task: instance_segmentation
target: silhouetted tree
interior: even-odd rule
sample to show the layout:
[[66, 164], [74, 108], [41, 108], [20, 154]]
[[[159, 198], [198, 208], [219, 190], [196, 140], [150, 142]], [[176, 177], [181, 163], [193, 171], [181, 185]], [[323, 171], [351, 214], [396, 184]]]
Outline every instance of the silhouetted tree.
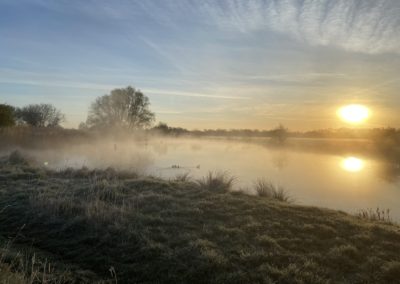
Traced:
[[164, 134], [167, 134], [168, 133], [170, 129], [168, 125], [167, 124], [163, 122], [159, 122], [158, 125], [156, 125], [153, 129]]
[[59, 126], [61, 122], [65, 121], [65, 117], [60, 110], [56, 109], [53, 105], [49, 104], [32, 104], [16, 110], [16, 116], [18, 120], [31, 126], [38, 127], [54, 127]]
[[177, 136], [185, 134], [189, 134], [187, 133], [191, 132], [186, 129], [179, 127], [171, 127], [167, 125], [167, 124], [163, 122], [159, 122], [156, 126], [152, 128], [152, 131], [154, 131], [159, 134], [166, 134], [170, 135]]
[[144, 95], [141, 91], [137, 90], [130, 86], [126, 88], [112, 90], [110, 94], [99, 97], [92, 103], [87, 120], [87, 126], [93, 128], [106, 128], [111, 129], [111, 128], [134, 129], [150, 126], [155, 117], [154, 113], [149, 110], [150, 103], [148, 97]]
[[286, 140], [288, 136], [288, 129], [281, 124], [278, 124], [280, 125], [272, 130], [271, 131], [271, 136], [274, 141], [279, 144], [283, 144]]
[[5, 104], [0, 104], [0, 127], [7, 127], [15, 125], [15, 108], [9, 105]]

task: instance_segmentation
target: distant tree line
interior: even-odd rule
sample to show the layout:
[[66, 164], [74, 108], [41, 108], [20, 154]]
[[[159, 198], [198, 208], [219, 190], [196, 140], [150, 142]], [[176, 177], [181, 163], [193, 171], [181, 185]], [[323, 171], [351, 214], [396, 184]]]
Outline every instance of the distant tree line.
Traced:
[[193, 130], [189, 130], [179, 127], [172, 127], [163, 122], [161, 122], [150, 130], [158, 133], [176, 136], [181, 135], [203, 136], [224, 137], [238, 137], [271, 138], [278, 144], [285, 142], [287, 138], [315, 138], [338, 139], [370, 139], [374, 141], [378, 141], [388, 143], [396, 143], [400, 144], [400, 129], [393, 128], [389, 127], [385, 128], [347, 128], [327, 129], [323, 129], [303, 132], [299, 131], [290, 131], [284, 125], [280, 124], [276, 127], [269, 130], [245, 129], [215, 129]]
[[[86, 122], [82, 122], [79, 126], [79, 130], [90, 131], [88, 130], [103, 131], [120, 131], [127, 132], [139, 129], [145, 129], [153, 133], [176, 136], [182, 135], [228, 137], [269, 137], [276, 143], [281, 144], [285, 142], [288, 137], [307, 138], [351, 138], [370, 139], [384, 143], [390, 146], [391, 142], [400, 144], [400, 130], [393, 128], [379, 128], [371, 129], [351, 128], [325, 129], [302, 132], [297, 132], [289, 131], [286, 127], [281, 124], [274, 128], [269, 130], [235, 129], [216, 129], [190, 130], [180, 127], [172, 127], [163, 122], [159, 122], [156, 126], [150, 128], [155, 119], [155, 115], [150, 109], [150, 99], [139, 90], [129, 86], [125, 88], [118, 88], [113, 90], [108, 94], [96, 98], [90, 106]], [[59, 110], [51, 104], [31, 104], [20, 108], [11, 106], [6, 104], [0, 104], [0, 128], [24, 125], [35, 127], [45, 128], [60, 127], [60, 124], [65, 121], [65, 115]]]
[[380, 128], [347, 128], [325, 129], [315, 130], [303, 132], [298, 132], [294, 134], [298, 137], [313, 138], [319, 138], [354, 139], [365, 139], [382, 140], [386, 139], [395, 140], [400, 142], [400, 129], [389, 127], [384, 127]]
[[193, 130], [191, 131], [184, 129], [180, 132], [197, 136], [204, 136], [227, 137], [276, 137], [278, 142], [283, 142], [289, 137], [293, 137], [293, 133], [289, 132], [288, 128], [280, 124], [278, 126], [272, 129], [268, 130], [246, 129], [215, 129]]
[[8, 127], [16, 125], [26, 125], [34, 127], [58, 127], [65, 119], [65, 115], [61, 113], [61, 111], [57, 109], [51, 104], [31, 104], [21, 108], [14, 107], [6, 104], [0, 104], [0, 127]]
[[157, 134], [162, 134], [167, 135], [178, 136], [192, 133], [192, 132], [184, 128], [178, 127], [171, 127], [167, 125], [167, 124], [163, 122], [159, 122], [158, 125], [157, 125], [151, 129], [151, 131], [156, 133]]
[[[99, 130], [106, 131], [143, 129], [149, 127], [155, 119], [155, 114], [149, 110], [150, 103], [148, 97], [138, 90], [130, 86], [125, 88], [112, 90], [110, 94], [99, 97], [91, 104], [86, 122], [80, 124], [79, 128], [85, 130]], [[65, 115], [51, 104], [31, 104], [21, 108], [14, 107], [6, 104], [0, 104], [0, 127], [8, 127], [16, 125], [25, 125], [35, 127], [59, 127], [61, 123], [65, 121]]]

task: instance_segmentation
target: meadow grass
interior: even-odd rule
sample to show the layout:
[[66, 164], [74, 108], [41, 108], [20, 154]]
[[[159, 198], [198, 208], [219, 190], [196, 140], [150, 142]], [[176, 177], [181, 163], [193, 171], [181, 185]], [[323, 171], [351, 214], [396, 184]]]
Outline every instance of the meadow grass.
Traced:
[[[28, 251], [29, 260], [35, 254], [35, 263], [52, 263], [54, 273], [68, 271], [69, 278], [64, 283], [158, 283], [396, 283], [400, 277], [400, 229], [397, 225], [358, 217], [337, 211], [282, 202], [272, 198], [239, 194], [230, 191], [235, 179], [225, 174], [211, 173], [203, 179], [194, 181], [183, 178], [168, 180], [139, 176], [133, 173], [122, 173], [113, 169], [97, 170], [89, 169], [54, 171], [29, 165], [10, 163], [8, 158], [0, 161], [0, 208], [6, 208], [0, 212], [0, 236], [5, 240], [13, 240], [14, 251]], [[21, 283], [29, 283], [32, 269], [15, 269], [10, 261], [2, 261], [0, 265], [1, 269], [22, 278]], [[36, 277], [35, 283], [42, 283], [40, 277]], [[261, 188], [270, 188], [266, 181]]]
[[[18, 236], [24, 227], [23, 225], [13, 239], [6, 239], [0, 235], [0, 283], [5, 284], [24, 284], [26, 283], [31, 284], [35, 283], [56, 284], [69, 283], [74, 282], [77, 278], [75, 274], [74, 276], [67, 270], [63, 270], [55, 269], [48, 256], [38, 257], [37, 252], [29, 248], [28, 249], [24, 248], [21, 251], [14, 247], [14, 243], [18, 237]], [[0, 214], [6, 210], [8, 206], [0, 210]]]

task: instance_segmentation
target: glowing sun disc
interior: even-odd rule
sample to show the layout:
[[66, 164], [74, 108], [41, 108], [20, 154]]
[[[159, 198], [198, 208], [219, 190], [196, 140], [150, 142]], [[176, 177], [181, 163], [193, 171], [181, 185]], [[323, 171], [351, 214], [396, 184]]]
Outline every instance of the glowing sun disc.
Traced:
[[347, 171], [352, 172], [356, 172], [361, 171], [364, 167], [364, 161], [358, 158], [352, 157], [346, 157], [342, 162], [342, 167]]
[[369, 116], [369, 109], [366, 107], [362, 105], [354, 104], [350, 104], [352, 105], [347, 105], [342, 107], [338, 110], [338, 114], [340, 118], [347, 122], [352, 123], [359, 123], [365, 121]]

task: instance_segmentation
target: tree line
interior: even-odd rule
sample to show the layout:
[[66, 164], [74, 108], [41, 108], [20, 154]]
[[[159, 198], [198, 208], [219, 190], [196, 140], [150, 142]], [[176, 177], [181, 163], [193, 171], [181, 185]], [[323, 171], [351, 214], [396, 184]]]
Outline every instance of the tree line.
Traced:
[[[79, 124], [79, 129], [84, 130], [98, 130], [102, 131], [113, 130], [124, 130], [147, 129], [151, 127], [155, 119], [155, 115], [150, 109], [150, 99], [139, 90], [129, 86], [125, 88], [118, 88], [113, 90], [108, 94], [96, 98], [90, 106], [86, 121]], [[150, 129], [154, 132], [169, 135], [177, 136], [186, 134], [198, 136], [265, 137], [273, 137], [277, 142], [282, 143], [289, 137], [322, 138], [371, 138], [375, 140], [392, 140], [400, 141], [400, 130], [393, 128], [357, 129], [348, 128], [315, 130], [304, 132], [290, 132], [285, 126], [280, 125], [270, 130], [232, 129], [219, 129], [189, 130], [179, 127], [171, 127], [161, 121], [159, 124]], [[16, 125], [25, 125], [35, 127], [60, 127], [60, 124], [66, 120], [65, 115], [58, 109], [50, 104], [31, 104], [20, 108], [11, 106], [6, 104], [0, 104], [0, 127], [8, 127]]]
[[57, 109], [51, 104], [31, 104], [21, 108], [15, 107], [5, 104], [0, 104], [0, 127], [7, 127], [17, 125], [27, 125], [35, 127], [55, 127], [59, 126], [61, 122], [65, 121], [65, 115], [61, 113], [61, 111]]
[[[130, 86], [123, 88], [118, 88], [113, 90], [108, 94], [96, 98], [90, 106], [86, 122], [79, 123], [79, 130], [122, 131], [149, 128], [155, 119], [155, 115], [150, 109], [150, 103], [149, 98], [140, 91]], [[26, 125], [34, 127], [60, 127], [60, 124], [65, 121], [65, 115], [59, 110], [51, 104], [33, 104], [20, 108], [2, 104], [0, 107], [0, 127], [4, 127], [18, 125]], [[272, 137], [280, 144], [284, 142], [288, 135], [288, 129], [281, 125], [276, 128], [268, 131], [261, 132], [249, 130], [218, 130], [190, 131], [186, 129], [178, 127], [170, 127], [165, 123], [161, 122], [150, 130], [154, 133], [177, 136], [186, 134], [212, 136], [253, 136], [256, 134]]]
[[[86, 122], [80, 124], [80, 129], [98, 129], [105, 130], [107, 129], [120, 130], [144, 128], [150, 126], [155, 118], [155, 114], [149, 110], [150, 103], [148, 97], [144, 95], [141, 91], [129, 86], [125, 88], [111, 90], [110, 94], [99, 97], [91, 104]], [[34, 127], [60, 127], [60, 124], [65, 121], [65, 115], [59, 110], [51, 104], [31, 104], [21, 108], [15, 107], [5, 104], [0, 104], [0, 127], [8, 127], [16, 125], [26, 125]]]

